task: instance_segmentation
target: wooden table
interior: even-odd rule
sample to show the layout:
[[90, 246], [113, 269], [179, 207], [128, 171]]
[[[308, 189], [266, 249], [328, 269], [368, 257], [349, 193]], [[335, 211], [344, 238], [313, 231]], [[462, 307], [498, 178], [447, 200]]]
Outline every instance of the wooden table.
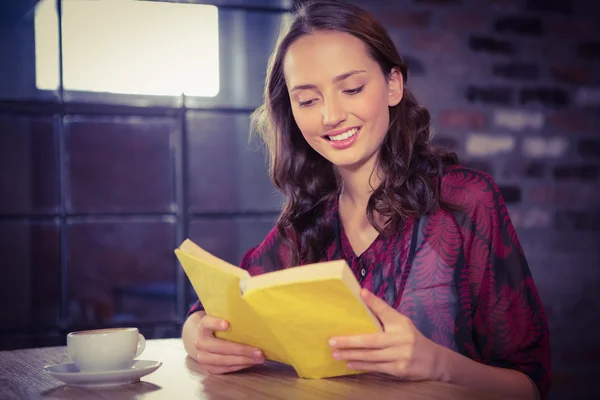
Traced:
[[458, 399], [462, 400], [477, 399], [500, 399], [494, 395], [439, 382], [402, 382], [384, 376], [367, 374], [320, 380], [307, 380], [298, 378], [290, 367], [275, 363], [270, 363], [242, 372], [217, 376], [206, 375], [196, 362], [186, 356], [181, 340], [177, 339], [147, 340], [146, 348], [140, 359], [163, 361], [163, 365], [155, 372], [142, 378], [140, 382], [114, 387], [87, 388], [67, 386], [43, 372], [44, 365], [70, 362], [65, 347], [40, 348], [0, 352], [0, 399], [94, 399], [204, 399], [210, 400], [231, 399], [276, 399], [287, 400], [304, 399], [313, 400], [326, 399], [363, 400], [396, 399], [411, 400]]

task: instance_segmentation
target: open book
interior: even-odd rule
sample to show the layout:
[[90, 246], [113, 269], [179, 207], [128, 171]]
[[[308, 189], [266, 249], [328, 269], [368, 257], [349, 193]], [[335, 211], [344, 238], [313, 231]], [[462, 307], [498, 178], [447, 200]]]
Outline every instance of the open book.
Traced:
[[204, 307], [207, 314], [229, 321], [230, 327], [227, 331], [215, 333], [220, 338], [257, 347], [263, 351], [267, 359], [291, 365], [302, 378], [323, 378], [360, 373], [347, 368], [345, 361], [334, 360], [328, 342], [329, 338], [335, 336], [375, 333], [382, 330], [380, 323], [360, 298], [360, 286], [346, 262], [342, 260], [319, 263], [280, 270], [252, 277], [248, 272], [214, 256], [187, 239], [174, 251]]

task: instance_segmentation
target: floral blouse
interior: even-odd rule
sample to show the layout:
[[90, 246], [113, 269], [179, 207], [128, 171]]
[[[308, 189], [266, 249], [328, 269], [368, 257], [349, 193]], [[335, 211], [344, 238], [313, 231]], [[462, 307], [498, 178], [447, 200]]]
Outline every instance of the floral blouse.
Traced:
[[[420, 332], [433, 341], [477, 361], [493, 366], [517, 370], [529, 376], [537, 386], [542, 398], [546, 398], [551, 382], [551, 367], [549, 333], [546, 316], [525, 257], [498, 187], [489, 175], [469, 168], [453, 166], [448, 168], [442, 179], [441, 196], [447, 202], [461, 206], [459, 211], [440, 211], [406, 223], [401, 230], [386, 238], [380, 236], [360, 255], [355, 254], [341, 224], [336, 202], [330, 206], [330, 215], [335, 237], [321, 261], [345, 259], [363, 288], [367, 288], [401, 313], [409, 317]], [[280, 269], [285, 265], [285, 251], [275, 227], [260, 244], [246, 252], [240, 266], [255, 275]], [[202, 310], [201, 302], [195, 302], [189, 313]]]

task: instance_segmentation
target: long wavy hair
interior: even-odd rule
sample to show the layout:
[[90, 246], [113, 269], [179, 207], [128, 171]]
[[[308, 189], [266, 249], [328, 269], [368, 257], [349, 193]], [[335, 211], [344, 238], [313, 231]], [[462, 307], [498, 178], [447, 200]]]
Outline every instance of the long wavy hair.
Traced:
[[[306, 2], [296, 9], [287, 27], [283, 27], [273, 53], [269, 58], [263, 103], [252, 115], [252, 131], [259, 134], [267, 147], [269, 158], [269, 174], [274, 186], [282, 192], [286, 200], [277, 222], [278, 232], [289, 251], [288, 266], [317, 262], [323, 257], [334, 236], [328, 210], [340, 194], [341, 182], [333, 164], [316, 152], [304, 139], [294, 119], [283, 70], [283, 60], [291, 44], [300, 38], [317, 31], [337, 31], [351, 34], [363, 42], [369, 54], [379, 65], [384, 76], [388, 78], [394, 68], [401, 72], [404, 84], [407, 80], [407, 68], [386, 30], [371, 14], [356, 6], [335, 0]], [[457, 156], [431, 144], [430, 113], [416, 101], [416, 97], [405, 87], [403, 97], [398, 105], [389, 108], [390, 118], [389, 128], [378, 155], [377, 164], [383, 179], [370, 196], [366, 212], [369, 221], [384, 238], [402, 227], [407, 220], [437, 211], [440, 207], [453, 209], [452, 205], [444, 203], [440, 197], [441, 177], [446, 165], [458, 164]], [[374, 217], [375, 211], [387, 219], [385, 226], [379, 226]]]

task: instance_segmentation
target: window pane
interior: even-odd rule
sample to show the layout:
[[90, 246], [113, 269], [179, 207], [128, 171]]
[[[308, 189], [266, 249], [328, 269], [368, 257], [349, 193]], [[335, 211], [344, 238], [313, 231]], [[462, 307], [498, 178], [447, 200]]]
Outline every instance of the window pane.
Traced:
[[60, 228], [58, 220], [37, 221], [25, 219], [5, 220], [0, 219], [0, 257], [2, 264], [0, 273], [0, 330], [46, 329], [58, 327], [60, 291]]
[[35, 117], [2, 115], [0, 119], [0, 214], [25, 214], [32, 213], [37, 214], [58, 213], [60, 201], [59, 182], [59, 164], [58, 141], [52, 117]]
[[128, 213], [151, 212], [171, 212], [174, 208], [174, 156], [172, 148], [173, 138], [178, 128], [174, 120], [168, 118], [112, 117], [67, 116], [65, 120], [67, 163], [66, 162], [67, 204], [68, 212], [82, 213], [109, 212]]
[[[0, 100], [53, 100], [56, 96], [56, 92], [45, 90], [40, 90], [36, 87], [35, 36], [35, 19], [32, 10], [32, 1], [9, 1], [1, 3], [0, 12]], [[50, 71], [54, 70], [58, 82], [58, 49], [57, 26], [56, 24], [53, 31], [48, 31], [45, 40], [45, 50], [46, 68]], [[57, 24], [57, 16], [54, 1], [44, 2], [46, 25], [50, 27], [53, 21]]]
[[221, 85], [219, 94], [213, 98], [192, 97], [188, 99], [188, 105], [202, 107], [256, 108], [262, 101], [268, 59], [274, 49], [282, 22], [288, 15], [284, 13], [271, 13], [225, 9], [221, 9], [219, 15], [219, 30], [221, 63], [220, 67]]
[[278, 212], [284, 200], [271, 183], [267, 173], [267, 165], [264, 151], [260, 146], [260, 141], [256, 139], [249, 143], [249, 116], [245, 114], [220, 114], [212, 112], [190, 112], [188, 116], [188, 142], [187, 147], [189, 162], [188, 182], [189, 186], [189, 211], [195, 213], [226, 212]]
[[200, 218], [194, 219], [190, 222], [189, 237], [201, 247], [218, 257], [226, 261], [235, 265], [239, 265], [243, 257], [248, 250], [259, 245], [275, 225], [277, 216], [264, 216], [256, 217], [252, 216], [240, 217], [216, 218]]
[[67, 259], [69, 293], [69, 325], [80, 327], [144, 321], [150, 322], [169, 321], [175, 319], [176, 289], [176, 268], [174, 256], [176, 221], [172, 218], [114, 217], [116, 218], [93, 218], [68, 220], [67, 229], [68, 250]]
[[[63, 81], [65, 90], [167, 96], [185, 94], [192, 96], [215, 96], [219, 91], [219, 65], [218, 10], [215, 6], [192, 4], [124, 0], [118, 1], [62, 0]], [[55, 0], [43, 0], [38, 6], [36, 12], [36, 84], [39, 89], [55, 90], [58, 86], [58, 69], [55, 49], [57, 41], [57, 21], [52, 4]]]

